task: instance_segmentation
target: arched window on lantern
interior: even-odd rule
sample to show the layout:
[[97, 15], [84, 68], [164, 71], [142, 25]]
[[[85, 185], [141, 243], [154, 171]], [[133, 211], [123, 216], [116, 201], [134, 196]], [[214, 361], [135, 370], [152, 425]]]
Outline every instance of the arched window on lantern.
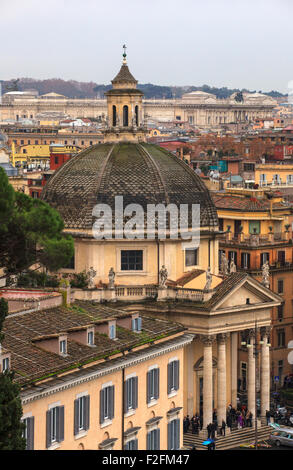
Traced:
[[138, 126], [139, 119], [138, 116], [138, 105], [136, 105], [135, 108], [135, 118], [136, 126]]
[[116, 107], [114, 104], [112, 109], [113, 113], [113, 125], [115, 128], [117, 120], [117, 114]]
[[126, 127], [129, 125], [128, 122], [128, 107], [129, 106], [125, 105], [123, 107], [123, 126]]

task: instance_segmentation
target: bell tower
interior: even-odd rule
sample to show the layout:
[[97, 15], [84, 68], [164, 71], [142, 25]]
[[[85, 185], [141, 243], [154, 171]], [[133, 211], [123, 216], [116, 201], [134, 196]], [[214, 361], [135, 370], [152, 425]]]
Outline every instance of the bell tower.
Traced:
[[127, 63], [126, 56], [126, 46], [124, 45], [123, 59], [121, 69], [112, 81], [112, 89], [105, 93], [107, 100], [107, 108], [108, 112], [107, 125], [104, 142], [115, 141], [141, 142], [146, 140], [146, 131], [143, 120], [143, 108], [142, 101], [143, 93], [137, 89], [137, 81], [130, 72]]

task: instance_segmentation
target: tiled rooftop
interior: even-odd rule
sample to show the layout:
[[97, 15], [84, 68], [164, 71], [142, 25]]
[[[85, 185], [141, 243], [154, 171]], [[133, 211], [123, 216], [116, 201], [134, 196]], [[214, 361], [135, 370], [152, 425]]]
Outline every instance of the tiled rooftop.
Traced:
[[[78, 367], [100, 359], [105, 359], [112, 355], [146, 344], [163, 337], [169, 337], [185, 329], [180, 325], [162, 320], [157, 320], [144, 315], [142, 319], [142, 329], [141, 334], [117, 325], [116, 330], [117, 341], [110, 339], [107, 335], [95, 332], [95, 347], [85, 345], [70, 338], [70, 331], [74, 331], [78, 327], [90, 326], [102, 320], [119, 319], [131, 314], [117, 308], [92, 303], [85, 301], [77, 301], [68, 308], [62, 307], [40, 311], [24, 313], [20, 315], [9, 315], [5, 321], [3, 330], [4, 336], [3, 347], [11, 353], [11, 367], [15, 374], [15, 380], [22, 385], [28, 384]], [[68, 333], [67, 348], [67, 355], [63, 356], [43, 349], [39, 341], [40, 337], [46, 337], [63, 333]]]

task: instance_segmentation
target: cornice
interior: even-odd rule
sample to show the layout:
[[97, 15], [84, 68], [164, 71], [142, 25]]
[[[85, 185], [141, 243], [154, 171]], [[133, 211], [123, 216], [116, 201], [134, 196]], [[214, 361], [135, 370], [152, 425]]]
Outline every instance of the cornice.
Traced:
[[[39, 387], [45, 387], [45, 390], [37, 390], [26, 397], [22, 396], [22, 405], [27, 404], [37, 400], [71, 388], [109, 374], [154, 358], [173, 351], [190, 344], [193, 340], [194, 336], [191, 334], [185, 334], [180, 337], [169, 341], [168, 345], [164, 344], [151, 347], [147, 351], [135, 352], [135, 357], [120, 357], [118, 362], [107, 367], [100, 368], [101, 364], [97, 365], [97, 370], [89, 372], [84, 368], [84, 375], [78, 377], [74, 377], [74, 373], [67, 376], [63, 376], [58, 379], [63, 383], [52, 385], [50, 387], [50, 383], [40, 384]], [[25, 394], [24, 390], [21, 395]]]

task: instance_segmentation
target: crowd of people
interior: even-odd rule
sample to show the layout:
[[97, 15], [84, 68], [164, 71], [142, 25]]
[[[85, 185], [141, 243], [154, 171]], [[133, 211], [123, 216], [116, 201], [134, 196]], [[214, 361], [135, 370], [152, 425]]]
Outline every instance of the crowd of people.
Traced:
[[[246, 406], [244, 405], [237, 409], [233, 408], [231, 404], [227, 407], [226, 417], [226, 421], [218, 422], [217, 413], [216, 408], [213, 412], [213, 417], [212, 422], [207, 425], [208, 439], [214, 439], [216, 435], [220, 435], [225, 436], [226, 432], [226, 427], [228, 427], [231, 431], [235, 429], [240, 429], [246, 427], [252, 427], [253, 419], [252, 413], [248, 410]], [[203, 419], [202, 414], [197, 413], [190, 418], [188, 414], [184, 417], [183, 424], [183, 432], [186, 433], [191, 430], [192, 434], [199, 434], [203, 427]]]

